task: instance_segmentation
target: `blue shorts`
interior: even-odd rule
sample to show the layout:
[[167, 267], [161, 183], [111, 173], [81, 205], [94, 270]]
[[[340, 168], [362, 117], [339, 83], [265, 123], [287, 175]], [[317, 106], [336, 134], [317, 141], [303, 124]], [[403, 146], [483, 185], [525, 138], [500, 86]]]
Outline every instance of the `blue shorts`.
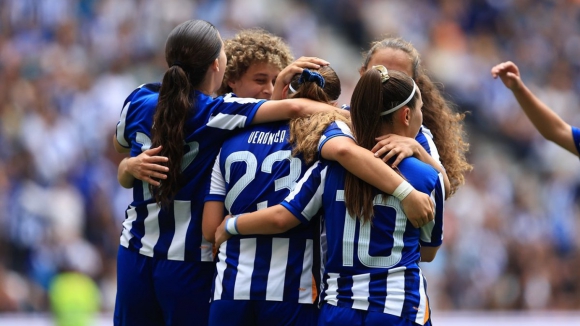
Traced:
[[[385, 325], [394, 326], [417, 326], [420, 325], [406, 318], [374, 311], [359, 310], [345, 307], [339, 307], [328, 304], [324, 304], [321, 309], [318, 324], [320, 326], [337, 326], [341, 325], [348, 326], [381, 326]], [[429, 319], [423, 326], [431, 326], [431, 321]]]
[[257, 326], [261, 325], [265, 326], [276, 325], [285, 326], [298, 325], [303, 326], [316, 325], [318, 317], [318, 308], [313, 304], [305, 304], [285, 302], [269, 301], [233, 300], [216, 300], [211, 303], [210, 308], [209, 326], [221, 326], [225, 325], [232, 326]]
[[212, 282], [215, 268], [215, 264], [211, 262], [191, 262], [157, 259], [145, 256], [120, 245], [117, 260], [117, 292], [114, 316], [114, 325], [119, 326], [178, 325], [207, 325]]

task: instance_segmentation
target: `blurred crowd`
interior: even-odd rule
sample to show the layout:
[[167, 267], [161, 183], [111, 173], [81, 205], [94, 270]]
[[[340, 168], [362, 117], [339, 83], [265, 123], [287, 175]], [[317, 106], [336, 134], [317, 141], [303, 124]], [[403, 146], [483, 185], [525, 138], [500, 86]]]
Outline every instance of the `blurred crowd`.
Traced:
[[466, 112], [467, 137], [471, 145], [469, 160], [475, 167], [455, 196], [447, 201], [444, 244], [434, 262], [423, 265], [434, 310], [529, 310], [580, 309], [580, 240], [575, 236], [580, 230], [580, 163], [576, 157], [542, 139], [523, 114], [509, 91], [489, 74], [492, 66], [506, 60], [514, 61], [522, 72], [522, 79], [537, 95], [569, 123], [580, 127], [580, 1], [572, 0], [363, 0], [270, 0], [0, 0], [0, 312], [41, 312], [50, 310], [49, 295], [56, 275], [73, 271], [90, 277], [98, 287], [97, 295], [101, 311], [110, 312], [114, 305], [116, 285], [116, 255], [124, 212], [131, 199], [131, 192], [118, 186], [115, 169], [123, 156], [113, 151], [112, 140], [124, 98], [143, 82], [159, 81], [166, 66], [163, 49], [166, 36], [176, 24], [195, 17], [213, 22], [226, 39], [242, 28], [260, 26], [286, 39], [296, 56], [313, 55], [328, 59], [344, 82], [342, 101], [347, 104], [362, 61], [360, 55], [370, 41], [393, 34], [411, 41], [422, 55], [423, 63], [459, 112]]

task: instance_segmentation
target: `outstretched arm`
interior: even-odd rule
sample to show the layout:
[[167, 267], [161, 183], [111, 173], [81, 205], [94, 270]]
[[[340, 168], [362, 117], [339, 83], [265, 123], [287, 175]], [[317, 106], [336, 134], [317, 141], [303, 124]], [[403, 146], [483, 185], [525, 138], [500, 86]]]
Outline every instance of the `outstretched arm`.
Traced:
[[[334, 137], [325, 142], [321, 150], [321, 154], [323, 158], [339, 162], [343, 167], [356, 176], [375, 187], [389, 194], [393, 194], [400, 189], [399, 186], [403, 185], [407, 182], [390, 167], [379, 158], [376, 158], [372, 152], [357, 145], [353, 140], [348, 137]], [[405, 213], [412, 225], [417, 228], [429, 223], [434, 217], [433, 204], [428, 195], [413, 189], [401, 202]]]
[[513, 62], [509, 61], [494, 66], [491, 71], [493, 78], [499, 77], [507, 88], [509, 88], [513, 93], [520, 106], [532, 123], [544, 138], [555, 143], [574, 154], [580, 157], [580, 154], [575, 146], [572, 131], [572, 127], [564, 121], [553, 111], [530, 91], [521, 79], [518, 67]]
[[340, 109], [328, 104], [303, 98], [298, 98], [296, 99], [272, 100], [266, 102], [261, 105], [251, 123], [252, 124], [256, 124], [293, 119], [291, 118], [305, 117], [318, 112], [332, 112], [334, 111], [346, 117], [350, 117], [350, 112]]

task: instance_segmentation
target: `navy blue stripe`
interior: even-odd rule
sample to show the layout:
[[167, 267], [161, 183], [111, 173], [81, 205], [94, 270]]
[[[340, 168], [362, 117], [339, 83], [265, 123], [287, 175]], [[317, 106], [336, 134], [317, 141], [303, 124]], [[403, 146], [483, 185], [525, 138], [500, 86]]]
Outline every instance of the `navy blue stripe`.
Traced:
[[186, 234], [185, 242], [184, 247], [185, 245], [184, 261], [201, 261], [201, 253], [200, 246], [202, 242], [202, 212], [203, 206], [196, 205], [192, 200], [191, 209], [191, 218]]
[[411, 320], [415, 320], [419, 306], [420, 300], [419, 291], [419, 275], [416, 269], [408, 269], [404, 271], [405, 275], [405, 298], [402, 312], [402, 316], [407, 318]]
[[223, 292], [221, 298], [223, 300], [234, 300], [234, 294], [235, 282], [237, 274], [237, 269], [239, 260], [240, 252], [240, 238], [231, 238], [227, 241], [226, 258], [226, 262], [227, 266], [224, 272], [223, 283]]
[[301, 291], [300, 284], [304, 261], [304, 255], [306, 247], [306, 241], [303, 239], [295, 239], [289, 238], [289, 248], [287, 266], [285, 277], [284, 292], [284, 301], [296, 301], [298, 298]]
[[346, 277], [338, 277], [337, 281], [338, 289], [338, 293], [337, 297], [339, 301], [344, 303], [343, 307], [344, 306], [352, 308], [353, 302], [352, 295], [353, 297], [352, 286], [353, 286], [352, 276]]
[[369, 286], [369, 310], [379, 311], [383, 311], [385, 306], [386, 299], [387, 293], [387, 279], [388, 273], [381, 273], [375, 277], [371, 273], [371, 278]]
[[141, 238], [144, 236], [145, 231], [144, 222], [145, 218], [147, 218], [148, 214], [147, 205], [141, 205], [135, 208], [136, 214], [137, 215], [136, 220], [132, 222], [131, 232], [134, 236], [129, 242], [131, 247], [139, 250], [142, 246]]
[[268, 274], [270, 269], [270, 264], [272, 257], [272, 237], [258, 237], [256, 240], [256, 254], [254, 262], [254, 268], [252, 276], [252, 281], [250, 291], [252, 300], [265, 300], [267, 291]]
[[168, 250], [174, 235], [175, 228], [174, 209], [173, 202], [168, 206], [163, 208], [159, 213], [160, 217], [158, 221], [159, 225], [159, 238], [157, 242], [154, 247], [154, 254], [156, 258], [163, 259], [167, 259]]

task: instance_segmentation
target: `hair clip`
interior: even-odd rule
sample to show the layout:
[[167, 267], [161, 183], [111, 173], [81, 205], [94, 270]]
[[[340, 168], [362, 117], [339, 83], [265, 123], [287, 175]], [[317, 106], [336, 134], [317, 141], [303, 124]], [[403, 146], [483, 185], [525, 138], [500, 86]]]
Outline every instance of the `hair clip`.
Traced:
[[386, 67], [382, 65], [376, 65], [371, 68], [374, 69], [378, 70], [381, 75], [381, 83], [383, 83], [387, 81], [390, 77], [388, 73], [388, 71]]

